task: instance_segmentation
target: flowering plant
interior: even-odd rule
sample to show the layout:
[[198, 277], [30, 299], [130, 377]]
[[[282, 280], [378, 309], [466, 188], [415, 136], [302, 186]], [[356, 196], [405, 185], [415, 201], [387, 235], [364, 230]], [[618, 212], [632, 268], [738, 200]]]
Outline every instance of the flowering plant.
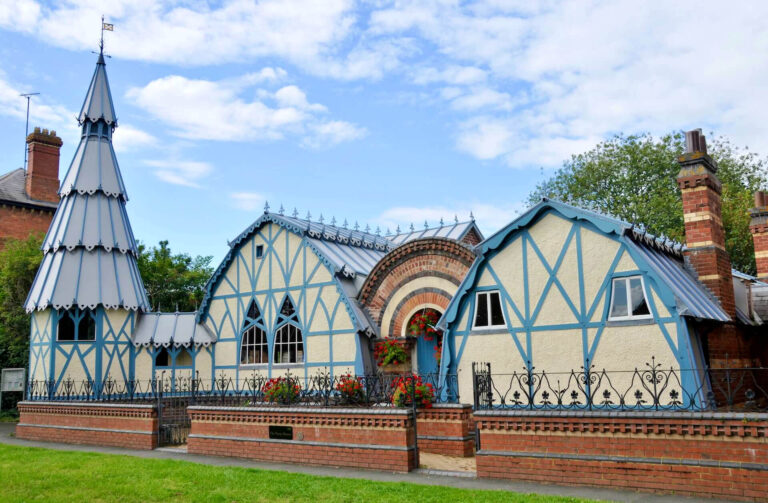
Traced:
[[412, 404], [412, 394], [415, 398], [417, 407], [431, 408], [434, 397], [434, 389], [431, 383], [423, 383], [419, 376], [414, 376], [398, 378], [395, 382], [395, 390], [392, 397], [393, 404], [398, 407], [404, 407]]
[[301, 389], [295, 380], [289, 377], [278, 377], [269, 379], [262, 388], [262, 391], [266, 400], [271, 403], [290, 404], [297, 401], [300, 395]]
[[360, 378], [351, 376], [350, 374], [339, 376], [339, 380], [334, 389], [339, 393], [342, 403], [348, 404], [353, 403], [360, 403], [364, 401], [364, 388]]
[[432, 341], [435, 335], [440, 333], [434, 328], [440, 317], [439, 313], [433, 309], [429, 308], [426, 308], [412, 317], [408, 327], [408, 333], [412, 336], [424, 336], [426, 340]]
[[382, 366], [390, 364], [394, 364], [405, 363], [410, 359], [405, 347], [404, 343], [393, 339], [386, 339], [377, 343], [374, 348], [374, 355], [378, 366]]

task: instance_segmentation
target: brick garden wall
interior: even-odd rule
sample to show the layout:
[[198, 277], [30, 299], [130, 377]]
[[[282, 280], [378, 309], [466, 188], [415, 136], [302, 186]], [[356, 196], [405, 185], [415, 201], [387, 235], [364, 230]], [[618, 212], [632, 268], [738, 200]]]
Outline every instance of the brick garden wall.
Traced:
[[20, 417], [16, 430], [17, 437], [32, 440], [79, 444], [102, 445], [151, 450], [157, 447], [157, 415], [154, 405], [44, 402], [19, 402], [18, 406]]
[[755, 501], [766, 501], [768, 493], [768, 414], [704, 413], [646, 413], [613, 415], [606, 413], [499, 411], [479, 411], [474, 414], [480, 434], [480, 449], [477, 453], [477, 477], [501, 478], [567, 485], [599, 486], [651, 492]]
[[[193, 406], [188, 409], [192, 421], [188, 444], [188, 453], [248, 458], [266, 461], [375, 469], [397, 472], [408, 472], [416, 467], [412, 411], [405, 409], [357, 409], [253, 407], [223, 407]], [[292, 428], [292, 439], [269, 439], [269, 426], [288, 426]]]
[[470, 405], [448, 404], [435, 404], [432, 408], [419, 410], [417, 417], [417, 432], [418, 444], [420, 452], [433, 453], [451, 456], [469, 457], [473, 456], [475, 443], [474, 436], [474, 427], [472, 419], [472, 409]]

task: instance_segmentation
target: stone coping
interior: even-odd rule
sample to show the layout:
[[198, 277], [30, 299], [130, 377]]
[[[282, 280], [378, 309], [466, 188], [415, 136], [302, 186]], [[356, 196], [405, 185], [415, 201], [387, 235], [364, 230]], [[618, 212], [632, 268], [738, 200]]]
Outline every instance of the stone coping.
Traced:
[[702, 419], [748, 421], [768, 420], [768, 413], [736, 412], [692, 412], [680, 411], [676, 412], [668, 411], [579, 411], [545, 410], [538, 411], [502, 409], [487, 409], [473, 412], [474, 416], [481, 417], [513, 417], [560, 418], [583, 418], [587, 419], [594, 418], [619, 419]]
[[252, 406], [242, 407], [212, 406], [197, 405], [186, 407], [191, 411], [216, 411], [239, 412], [255, 412], [260, 413], [269, 412], [282, 413], [332, 414], [343, 415], [412, 415], [414, 411], [410, 408], [353, 408], [309, 407], [277, 407], [273, 406], [269, 407]]
[[153, 409], [157, 406], [153, 404], [132, 404], [128, 403], [124, 404], [116, 403], [106, 403], [95, 401], [88, 401], [90, 402], [80, 401], [23, 401], [18, 402], [18, 406], [38, 406], [45, 405], [49, 406], [82, 407], [122, 408], [139, 409]]

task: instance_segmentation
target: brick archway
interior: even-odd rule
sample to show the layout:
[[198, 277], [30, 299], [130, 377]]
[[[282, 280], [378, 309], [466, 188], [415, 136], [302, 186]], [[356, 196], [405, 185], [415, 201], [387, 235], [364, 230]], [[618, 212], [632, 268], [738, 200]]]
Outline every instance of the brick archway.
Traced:
[[384, 337], [400, 337], [408, 315], [421, 306], [436, 308], [443, 313], [475, 258], [475, 253], [466, 245], [446, 238], [425, 238], [409, 242], [391, 251], [377, 264], [368, 276], [361, 289], [359, 299], [379, 328], [379, 336]]

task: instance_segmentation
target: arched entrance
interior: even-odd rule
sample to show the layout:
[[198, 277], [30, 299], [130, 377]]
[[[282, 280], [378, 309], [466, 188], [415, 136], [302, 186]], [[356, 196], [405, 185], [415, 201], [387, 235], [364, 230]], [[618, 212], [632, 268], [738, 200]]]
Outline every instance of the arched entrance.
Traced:
[[439, 374], [443, 335], [441, 331], [434, 328], [443, 313], [434, 308], [425, 306], [419, 309], [409, 317], [405, 326], [406, 336], [415, 338], [415, 371], [422, 375]]

